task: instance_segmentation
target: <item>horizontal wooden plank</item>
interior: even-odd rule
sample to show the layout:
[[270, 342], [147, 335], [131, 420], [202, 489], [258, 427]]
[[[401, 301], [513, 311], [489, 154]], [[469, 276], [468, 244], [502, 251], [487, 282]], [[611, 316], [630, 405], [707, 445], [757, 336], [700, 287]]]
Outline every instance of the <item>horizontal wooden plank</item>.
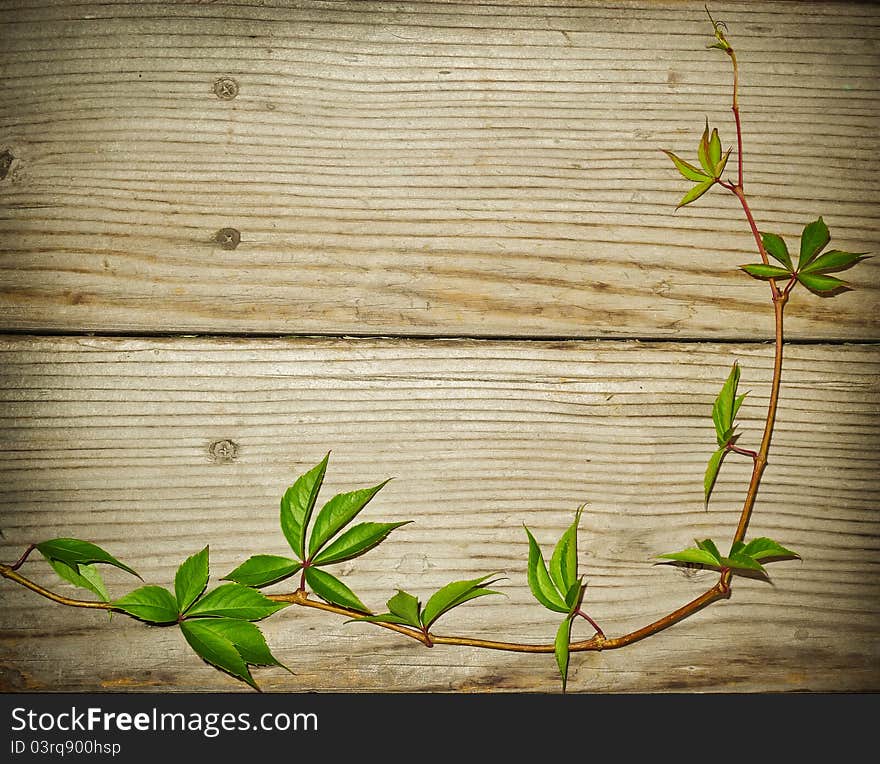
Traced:
[[[755, 258], [751, 235], [734, 198], [716, 192], [673, 214], [686, 186], [659, 148], [692, 158], [706, 117], [719, 126], [726, 146], [736, 142], [729, 106], [730, 71], [723, 53], [705, 48], [712, 35], [702, 2], [389, 3], [51, 2], [10, 3], [1, 16], [3, 87], [0, 93], [0, 330], [23, 331], [393, 334], [400, 335], [753, 339], [770, 335], [765, 288], [736, 269]], [[795, 240], [803, 225], [823, 214], [838, 248], [878, 253], [879, 8], [866, 3], [725, 3], [723, 18], [740, 53], [747, 182], [759, 226]], [[798, 295], [789, 308], [791, 338], [872, 340], [878, 337], [880, 269], [875, 258], [852, 272], [857, 290], [828, 301]], [[214, 84], [226, 77], [235, 81], [236, 98], [218, 98]], [[218, 244], [217, 231], [236, 229], [237, 247]]]
[[[279, 497], [296, 477], [332, 451], [323, 497], [393, 477], [360, 517], [374, 521], [413, 520], [364, 557], [338, 565], [335, 572], [374, 608], [402, 587], [424, 599], [445, 582], [498, 571], [504, 595], [467, 604], [439, 622], [439, 633], [538, 643], [552, 642], [558, 619], [533, 601], [526, 580], [526, 524], [548, 551], [583, 502], [579, 560], [588, 584], [585, 606], [611, 637], [641, 626], [688, 601], [715, 582], [712, 573], [657, 566], [655, 556], [710, 536], [726, 544], [736, 524], [749, 466], [746, 459], [727, 459], [708, 511], [702, 505], [702, 475], [714, 441], [709, 409], [732, 362], [742, 366], [741, 446], [756, 444], [767, 399], [772, 349], [765, 344], [267, 339], [4, 338], [0, 344], [0, 560], [13, 561], [28, 542], [71, 535], [95, 541], [136, 568], [150, 584], [171, 585], [177, 564], [209, 542], [213, 583], [253, 553], [285, 554], [287, 547], [277, 524]], [[771, 565], [772, 583], [736, 578], [731, 601], [717, 603], [669, 630], [620, 650], [573, 657], [571, 691], [875, 691], [880, 690], [877, 479], [880, 350], [870, 345], [788, 347], [777, 430], [750, 536], [770, 535], [804, 557]], [[0, 674], [3, 690], [211, 691], [247, 689], [196, 659], [175, 629], [154, 629], [129, 619], [63, 608], [3, 580], [0, 584]], [[256, 675], [264, 689], [283, 691], [559, 691], [554, 658], [438, 646], [431, 651], [393, 634], [326, 614], [289, 609], [263, 622], [271, 647], [295, 673], [263, 668]], [[74, 593], [43, 564], [29, 561], [21, 571], [63, 593]], [[133, 579], [114, 569], [107, 577], [115, 597], [134, 587]]]

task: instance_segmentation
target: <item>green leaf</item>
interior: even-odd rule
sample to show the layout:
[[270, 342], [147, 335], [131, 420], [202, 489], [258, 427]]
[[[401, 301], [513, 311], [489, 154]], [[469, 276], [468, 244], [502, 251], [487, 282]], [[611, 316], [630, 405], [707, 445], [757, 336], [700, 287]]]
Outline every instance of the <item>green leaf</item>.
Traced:
[[455, 607], [478, 597], [498, 593], [489, 589], [479, 586], [488, 580], [492, 574], [477, 578], [452, 582], [444, 586], [432, 595], [426, 603], [421, 615], [421, 620], [427, 630], [441, 616]]
[[209, 627], [206, 623], [207, 619], [184, 620], [180, 625], [183, 635], [192, 648], [199, 656], [212, 665], [246, 682], [254, 688], [258, 689], [245, 660], [237, 649], [234, 643], [226, 636]]
[[530, 589], [537, 600], [545, 607], [556, 612], [568, 613], [568, 608], [561, 593], [556, 589], [549, 574], [540, 548], [529, 529], [525, 528], [529, 542], [528, 579]]
[[203, 550], [190, 557], [178, 568], [175, 578], [175, 593], [180, 613], [185, 613], [188, 609], [202, 593], [207, 585], [209, 576], [209, 549], [206, 545]]
[[117, 567], [139, 578], [139, 574], [95, 544], [77, 539], [69, 538], [58, 538], [37, 544], [36, 548], [48, 560], [59, 560], [75, 570], [79, 564], [103, 563]]
[[109, 594], [97, 568], [93, 565], [81, 564], [74, 568], [59, 560], [48, 559], [48, 562], [60, 577], [74, 585], [88, 590], [97, 595], [102, 602], [109, 602]]
[[713, 179], [689, 163], [682, 160], [670, 151], [663, 150], [666, 155], [670, 158], [683, 177], [688, 180], [698, 182], [704, 182]]
[[572, 615], [580, 605], [582, 600], [583, 594], [586, 588], [581, 579], [575, 581], [567, 591], [564, 599], [569, 609], [569, 615]]
[[251, 622], [236, 619], [224, 618], [200, 618], [184, 621], [187, 625], [198, 624], [197, 629], [205, 629], [231, 642], [246, 664], [262, 666], [276, 665], [288, 670], [271, 652], [263, 634], [257, 625]]
[[768, 279], [787, 278], [791, 276], [790, 272], [784, 268], [777, 266], [761, 263], [753, 264], [741, 265], [740, 268], [753, 277], [761, 279]]
[[293, 551], [301, 560], [305, 560], [305, 543], [307, 527], [317, 499], [325, 474], [330, 454], [328, 453], [321, 462], [296, 480], [293, 485], [289, 487], [283, 496], [280, 505], [280, 522], [283, 533]]
[[360, 556], [381, 543], [394, 529], [406, 524], [411, 521], [387, 523], [366, 522], [356, 525], [346, 531], [314, 557], [313, 565], [324, 565], [336, 563]]
[[295, 560], [286, 557], [273, 555], [254, 555], [224, 577], [224, 580], [230, 580], [247, 586], [256, 587], [266, 586], [283, 580], [297, 572], [301, 567], [301, 563]]
[[323, 546], [332, 537], [354, 519], [357, 515], [367, 504], [389, 481], [386, 480], [376, 486], [336, 495], [325, 504], [316, 516], [309, 541], [309, 555], [314, 556]]
[[402, 590], [398, 590], [396, 594], [387, 601], [387, 606], [391, 614], [403, 619], [404, 622], [418, 628], [422, 626], [420, 614], [420, 603], [416, 597]]
[[709, 553], [714, 557], [716, 561], [720, 562], [722, 558], [718, 549], [714, 542], [710, 539], [706, 539], [702, 541], [694, 540], [698, 548]]
[[234, 582], [221, 585], [205, 594], [191, 606], [187, 613], [187, 617], [219, 617], [234, 618], [249, 621], [259, 620], [268, 616], [287, 606], [288, 603], [281, 603], [273, 601], [257, 590]]
[[715, 170], [714, 174], [716, 179], [720, 179], [720, 178], [724, 171], [728, 162], [730, 154], [732, 149], [728, 149], [720, 160], [715, 166]]
[[794, 268], [786, 243], [780, 236], [770, 233], [761, 233], [762, 241], [765, 252], [779, 262], [785, 267], [787, 272], [792, 272]]
[[760, 563], [748, 555], [740, 552], [721, 559], [722, 564], [726, 567], [734, 569], [741, 569], [757, 571], [763, 573], [767, 573]]
[[558, 541], [551, 558], [549, 571], [551, 579], [560, 593], [568, 591], [577, 581], [577, 530], [583, 508], [579, 508], [577, 512], [573, 523]]
[[849, 288], [848, 283], [840, 279], [830, 276], [811, 273], [799, 273], [797, 277], [799, 282], [812, 291], [821, 293], [830, 292], [840, 289]]
[[835, 250], [831, 250], [819, 256], [811, 262], [801, 271], [804, 273], [825, 273], [833, 271], [839, 271], [847, 269], [864, 259], [868, 257], [865, 253], [851, 253]]
[[805, 269], [830, 241], [830, 233], [822, 217], [819, 217], [817, 220], [805, 226], [803, 230], [800, 242], [800, 249], [798, 265], [798, 271]]
[[710, 138], [708, 121], [707, 119], [705, 129], [700, 141], [698, 148], [698, 157], [701, 165], [707, 174], [712, 176], [714, 172], [714, 164], [711, 160], [710, 155]]
[[178, 605], [175, 597], [167, 590], [159, 586], [149, 585], [137, 589], [112, 602], [114, 608], [122, 611], [136, 618], [155, 624], [175, 623], [178, 618]]
[[701, 197], [716, 182], [714, 179], [710, 179], [710, 180], [696, 184], [691, 190], [687, 192], [677, 206], [678, 209], [689, 204]]
[[759, 537], [749, 542], [741, 551], [756, 560], [762, 560], [770, 558], [793, 558], [800, 559], [800, 555], [784, 547], [771, 539], [764, 537]]
[[704, 492], [705, 504], [708, 505], [709, 499], [720, 469], [721, 464], [727, 451], [725, 446], [716, 450], [710, 458], [704, 476]]
[[558, 668], [562, 679], [563, 693], [566, 689], [570, 654], [569, 646], [572, 623], [573, 618], [567, 617], [559, 626], [555, 639], [554, 650]]
[[718, 177], [717, 168], [721, 162], [722, 154], [722, 150], [721, 143], [717, 128], [712, 129], [710, 141], [709, 140], [708, 153], [709, 162], [714, 171], [713, 177]]
[[368, 614], [371, 612], [345, 584], [327, 572], [318, 568], [308, 567], [305, 572], [306, 580], [317, 595], [329, 603]]
[[678, 552], [658, 555], [659, 558], [687, 563], [704, 565], [715, 568], [720, 568], [720, 561], [711, 553], [703, 549], [693, 548], [689, 548]]
[[734, 411], [738, 410], [741, 400], [736, 397], [737, 389], [741, 371], [737, 363], [735, 361], [727, 378], [713, 405], [713, 421], [715, 425], [718, 446], [724, 446], [729, 442], [734, 423]]

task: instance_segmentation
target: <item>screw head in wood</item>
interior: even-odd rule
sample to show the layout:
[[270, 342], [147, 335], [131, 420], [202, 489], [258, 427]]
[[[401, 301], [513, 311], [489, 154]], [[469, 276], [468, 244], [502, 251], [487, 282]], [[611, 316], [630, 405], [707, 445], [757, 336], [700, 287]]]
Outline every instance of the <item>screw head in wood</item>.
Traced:
[[216, 96], [222, 100], [232, 100], [239, 94], [239, 85], [232, 77], [222, 77], [215, 80], [213, 87], [213, 91]]
[[236, 458], [238, 450], [237, 444], [230, 440], [225, 439], [212, 442], [208, 448], [209, 454], [214, 461], [221, 463], [231, 462]]
[[222, 228], [215, 233], [214, 240], [222, 249], [233, 250], [238, 246], [241, 240], [240, 233], [237, 229], [231, 228]]

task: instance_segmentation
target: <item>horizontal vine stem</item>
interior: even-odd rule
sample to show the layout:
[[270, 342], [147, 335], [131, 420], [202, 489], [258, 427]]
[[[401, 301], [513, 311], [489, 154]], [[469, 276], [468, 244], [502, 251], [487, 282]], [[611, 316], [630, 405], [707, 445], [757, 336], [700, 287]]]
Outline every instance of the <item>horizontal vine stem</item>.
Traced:
[[[730, 594], [729, 579], [723, 573], [721, 579], [712, 588], [676, 610], [641, 628], [619, 637], [608, 638], [598, 633], [590, 639], [571, 643], [570, 651], [598, 651], [620, 648], [663, 630], [719, 599], [728, 598]], [[373, 621], [363, 621], [398, 633], [415, 640], [428, 647], [438, 644], [527, 653], [554, 653], [554, 644], [534, 644], [489, 640], [468, 637], [436, 635], [399, 624]], [[118, 610], [112, 603], [68, 598], [42, 587], [14, 570], [8, 565], [0, 565], [0, 575], [58, 604], [73, 607], [107, 610]], [[361, 612], [309, 598], [308, 593], [301, 589], [290, 593], [265, 595], [272, 601], [320, 610], [359, 620], [366, 614]]]
[[32, 591], [56, 603], [71, 607], [111, 610], [115, 609], [112, 603], [68, 598], [53, 592], [39, 585], [17, 572], [12, 565], [0, 565], [0, 575], [15, 582]]

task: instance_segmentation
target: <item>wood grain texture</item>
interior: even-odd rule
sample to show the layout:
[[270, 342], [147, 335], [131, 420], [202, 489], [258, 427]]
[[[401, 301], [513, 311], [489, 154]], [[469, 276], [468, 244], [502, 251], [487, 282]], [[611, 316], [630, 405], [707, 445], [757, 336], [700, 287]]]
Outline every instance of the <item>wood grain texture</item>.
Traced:
[[[639, 627], [691, 599], [715, 581], [711, 574], [654, 565], [654, 555], [689, 545], [695, 536], [728, 540], [736, 524], [749, 464], [731, 458], [725, 465], [708, 512], [702, 508], [702, 473], [714, 443], [710, 405], [733, 360], [743, 367], [742, 446], [757, 443], [768, 389], [772, 351], [766, 344], [215, 339], [10, 338], [0, 342], [0, 518], [0, 559], [12, 561], [27, 543], [65, 534], [88, 538], [135, 567], [149, 583], [171, 585], [177, 564], [210, 542], [213, 583], [252, 553], [285, 553], [277, 518], [279, 498], [291, 481], [333, 449], [323, 497], [395, 476], [363, 513], [363, 520], [413, 520], [376, 549], [336, 570], [370, 606], [380, 608], [399, 586], [423, 597], [450, 580], [499, 571], [505, 596], [472, 602], [445, 618], [437, 632], [539, 643], [552, 641], [557, 621], [530, 598], [525, 575], [525, 522], [545, 548], [554, 542], [584, 501], [580, 562], [587, 576], [587, 606], [611, 637]], [[880, 351], [872, 345], [788, 347], [777, 433], [749, 536], [770, 535], [803, 555], [803, 561], [774, 563], [771, 584], [737, 578], [731, 600], [715, 604], [666, 632], [621, 650], [573, 657], [570, 691], [877, 691], [880, 687], [880, 588], [878, 584]], [[59, 607], [2, 580], [0, 587], [0, 663], [4, 690], [233, 691], [246, 688], [198, 661], [175, 629], [152, 629], [130, 619]], [[296, 675], [265, 668], [256, 673], [263, 688], [278, 691], [559, 691], [554, 658], [445, 647], [429, 650], [401, 637], [326, 614], [287, 610], [263, 622], [270, 644]], [[63, 592], [73, 592], [36, 560], [22, 571]], [[107, 575], [116, 596], [133, 587], [133, 580], [116, 570]], [[219, 440], [235, 444], [222, 453], [210, 446]]]
[[[728, 61], [705, 45], [712, 39], [702, 2], [513, 2], [501, 4], [434, 2], [0, 2], [0, 170], [0, 328], [24, 332], [227, 333], [752, 339], [771, 336], [763, 287], [736, 269], [755, 258], [751, 237], [733, 198], [716, 192], [673, 215], [686, 185], [658, 149], [667, 148], [692, 157], [706, 117], [733, 143]], [[823, 214], [840, 249], [878, 252], [880, 7], [863, 3], [733, 3], [719, 10], [740, 53], [748, 189], [761, 227], [794, 238], [806, 223]], [[790, 338], [872, 340], [877, 338], [880, 266], [875, 258], [853, 273], [858, 290], [832, 301], [796, 299], [788, 310]], [[237, 80], [238, 97], [222, 101], [211, 89], [221, 76]], [[240, 246], [224, 250], [213, 238], [224, 226], [240, 230]]]

